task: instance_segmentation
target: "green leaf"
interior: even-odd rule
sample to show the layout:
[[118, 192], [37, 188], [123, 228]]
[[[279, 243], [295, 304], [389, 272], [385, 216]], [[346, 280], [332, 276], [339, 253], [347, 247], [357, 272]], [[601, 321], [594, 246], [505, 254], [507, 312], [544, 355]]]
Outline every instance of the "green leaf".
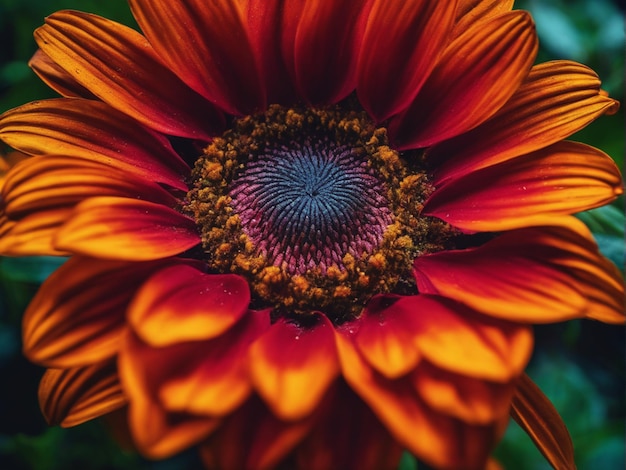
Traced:
[[414, 456], [409, 453], [405, 451], [402, 455], [399, 463], [398, 470], [417, 470], [418, 466], [417, 461]]
[[578, 214], [577, 217], [584, 222], [595, 235], [610, 235], [620, 237], [624, 237], [624, 225], [626, 221], [624, 213], [618, 208], [612, 205], [608, 205]]
[[64, 263], [65, 258], [55, 257], [32, 257], [10, 258], [0, 258], [0, 277], [6, 281], [16, 283], [21, 283], [40, 284], [53, 272]]

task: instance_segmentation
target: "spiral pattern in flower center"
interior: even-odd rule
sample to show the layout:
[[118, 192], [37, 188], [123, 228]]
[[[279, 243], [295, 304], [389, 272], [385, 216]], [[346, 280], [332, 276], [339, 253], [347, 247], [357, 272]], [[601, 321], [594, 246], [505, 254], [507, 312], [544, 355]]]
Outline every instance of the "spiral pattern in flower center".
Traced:
[[416, 290], [412, 272], [413, 260], [422, 254], [445, 249], [454, 234], [445, 222], [420, 215], [422, 205], [432, 188], [420, 154], [410, 155], [406, 159], [389, 146], [385, 127], [377, 127], [362, 110], [337, 107], [318, 109], [292, 109], [273, 104], [266, 112], [234, 120], [230, 129], [212, 141], [197, 160], [192, 175], [191, 187], [180, 210], [195, 219], [202, 237], [203, 258], [211, 272], [233, 273], [246, 277], [253, 292], [251, 308], [272, 308], [273, 315], [291, 317], [322, 310], [336, 325], [355, 318], [372, 296], [382, 293], [410, 294]]
[[230, 192], [233, 207], [241, 218], [243, 231], [248, 235], [262, 255], [291, 274], [303, 274], [318, 267], [324, 274], [331, 265], [345, 269], [342, 259], [348, 253], [357, 258], [374, 250], [378, 246], [386, 227], [393, 221], [382, 183], [374, 176], [366, 161], [356, 158], [349, 148], [330, 145], [325, 141], [315, 145], [307, 144], [275, 149], [264, 153], [248, 165], [242, 175], [236, 179]]

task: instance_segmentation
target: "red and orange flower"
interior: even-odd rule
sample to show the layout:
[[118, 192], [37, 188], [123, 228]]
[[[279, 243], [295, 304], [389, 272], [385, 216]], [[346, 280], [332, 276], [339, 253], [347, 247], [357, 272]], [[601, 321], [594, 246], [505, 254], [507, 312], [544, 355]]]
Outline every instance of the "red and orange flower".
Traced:
[[404, 448], [436, 468], [482, 468], [513, 414], [555, 466], [571, 462], [570, 442], [548, 404], [523, 374], [532, 349], [531, 325], [583, 317], [623, 324], [623, 286], [617, 269], [600, 255], [590, 233], [572, 214], [609, 203], [622, 193], [621, 178], [612, 160], [598, 149], [564, 139], [601, 115], [614, 113], [619, 105], [602, 91], [595, 72], [575, 62], [557, 61], [533, 66], [538, 42], [529, 14], [511, 10], [513, 1], [251, 0], [181, 1], [129, 0], [142, 33], [104, 18], [74, 11], [55, 12], [35, 34], [40, 49], [30, 63], [38, 75], [63, 97], [26, 104], [0, 116], [0, 140], [31, 157], [10, 170], [2, 189], [0, 254], [12, 256], [57, 255], [71, 258], [46, 281], [24, 315], [24, 348], [29, 359], [48, 367], [40, 386], [41, 407], [49, 422], [69, 427], [112, 412], [126, 414], [133, 442], [146, 457], [161, 458], [197, 445], [208, 468], [394, 468]]

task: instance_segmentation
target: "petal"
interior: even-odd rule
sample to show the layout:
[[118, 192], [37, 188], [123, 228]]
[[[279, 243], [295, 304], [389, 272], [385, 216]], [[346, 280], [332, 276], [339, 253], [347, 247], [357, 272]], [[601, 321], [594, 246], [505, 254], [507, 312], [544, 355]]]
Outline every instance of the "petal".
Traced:
[[582, 223], [572, 217], [553, 221], [554, 226], [528, 228], [505, 233], [477, 248], [436, 253], [417, 258], [414, 265], [419, 292], [442, 295], [457, 300], [482, 313], [514, 321], [538, 323], [556, 322], [586, 316], [616, 323], [624, 322], [623, 305], [624, 293], [621, 279], [615, 268], [599, 254], [594, 242]]
[[33, 102], [14, 109], [3, 114], [0, 119], [0, 137], [6, 144], [27, 154], [56, 154], [71, 157], [80, 157], [103, 163], [141, 177], [147, 180], [167, 184], [175, 188], [188, 191], [183, 179], [189, 172], [189, 168], [175, 152], [166, 138], [145, 128], [132, 119], [103, 103], [87, 100], [62, 98]]
[[522, 372], [528, 361], [532, 348], [532, 333], [528, 327], [501, 321], [480, 315], [460, 304], [441, 298], [424, 295], [399, 298], [381, 313], [387, 319], [394, 318], [395, 323], [402, 325], [413, 344], [419, 351], [420, 356], [444, 369], [473, 377], [500, 382], [508, 381]]
[[159, 272], [146, 281], [136, 296], [129, 310], [128, 320], [135, 331], [147, 344], [158, 347], [170, 345], [180, 342], [204, 340], [219, 336], [234, 325], [248, 310], [250, 299], [249, 286], [243, 277], [231, 274], [205, 274], [195, 267], [184, 265], [170, 267]]
[[166, 206], [145, 201], [114, 197], [99, 197], [86, 200], [77, 205], [69, 219], [55, 235], [54, 245], [57, 249], [99, 258], [135, 261], [160, 259], [179, 254], [199, 244], [200, 238], [193, 220]]
[[320, 412], [322, 416], [315, 425], [310, 433], [296, 450], [297, 468], [304, 470], [334, 469], [351, 470], [367, 470], [394, 469], [398, 467], [402, 449], [363, 401], [342, 382], [335, 393], [333, 393], [331, 402], [327, 409]]
[[30, 67], [46, 85], [64, 97], [77, 97], [89, 99], [98, 99], [95, 95], [74, 80], [74, 78], [61, 67], [53, 61], [40, 49], [38, 49], [28, 63]]
[[576, 469], [573, 444], [569, 433], [558, 412], [547, 398], [528, 376], [524, 375], [519, 380], [516, 393], [511, 408], [511, 416], [531, 438], [539, 450], [555, 469]]
[[0, 213], [0, 253], [6, 256], [64, 256], [68, 253], [53, 246], [52, 240], [61, 225], [66, 222], [72, 210], [68, 208], [55, 208], [42, 213], [35, 213], [26, 216], [17, 221], [11, 220], [4, 214]]
[[126, 327], [125, 317], [127, 307], [136, 290], [154, 271], [175, 263], [186, 263], [182, 260], [167, 260], [143, 263], [112, 262], [89, 258], [72, 257], [45, 281], [25, 312], [23, 322], [24, 353], [31, 361], [51, 367], [60, 368], [82, 366], [110, 357], [117, 353], [122, 333]]
[[207, 443], [200, 448], [200, 454], [206, 467], [210, 469], [267, 469], [272, 468], [288, 454], [302, 439], [309, 431], [314, 422], [311, 417], [295, 422], [288, 423], [277, 418], [265, 406], [257, 396], [251, 396], [249, 400], [239, 409], [227, 418], [219, 430], [210, 437]]
[[577, 219], [570, 218], [560, 224], [544, 229], [548, 231], [543, 236], [543, 243], [556, 251], [552, 262], [563, 270], [569, 272], [588, 301], [584, 317], [608, 323], [623, 324], [626, 320], [626, 314], [624, 310], [625, 297], [624, 290], [624, 279], [618, 268], [601, 254], [593, 236], [584, 223]]
[[600, 90], [600, 80], [592, 70], [582, 65], [567, 61], [554, 61], [534, 66], [526, 80], [514, 95], [491, 119], [472, 131], [430, 149], [428, 159], [440, 166], [436, 170], [434, 183], [438, 187], [448, 180], [509, 159], [540, 149], [564, 139], [584, 127], [603, 114], [615, 112], [619, 106], [618, 102], [610, 98]]
[[60, 66], [79, 84], [107, 103], [150, 128], [166, 134], [207, 140], [222, 128], [222, 116], [212, 105], [181, 82], [170, 70], [165, 67], [143, 36], [130, 28], [98, 16], [74, 11], [61, 11], [46, 17], [46, 24], [35, 31], [35, 38], [42, 51], [54, 62]]
[[214, 1], [190, 0], [183, 2], [173, 2], [157, 0], [132, 0], [130, 3], [134, 17], [161, 60], [191, 88], [229, 113], [238, 115], [247, 114], [265, 107], [264, 99], [251, 47], [243, 19], [242, 2], [224, 0]]
[[453, 36], [457, 36], [463, 33], [475, 23], [488, 21], [495, 16], [509, 11], [513, 8], [514, 0], [459, 0], [457, 7], [455, 24], [453, 32]]
[[421, 357], [411, 332], [407, 330], [400, 315], [395, 315], [393, 309], [378, 310], [369, 304], [358, 320], [358, 330], [355, 334], [355, 344], [362, 355], [377, 372], [391, 379], [399, 377], [406, 374], [415, 367]]
[[317, 315], [317, 323], [313, 326], [302, 327], [280, 319], [250, 348], [249, 363], [251, 378], [256, 389], [272, 410], [280, 419], [289, 420], [300, 419], [312, 413], [331, 383], [338, 376], [339, 368], [334, 341], [333, 327], [324, 315]]
[[212, 340], [174, 345], [165, 349], [146, 347], [136, 350], [135, 354], [140, 355], [147, 373], [154, 377], [150, 383], [158, 392], [159, 399], [165, 408], [171, 411], [188, 413], [194, 415], [223, 416], [231, 412], [247, 399], [252, 389], [247, 370], [247, 357], [251, 343], [269, 327], [269, 311], [251, 311], [227, 332]]
[[471, 426], [449, 417], [436, 413], [423, 403], [407, 379], [387, 380], [372, 370], [358, 353], [349, 340], [337, 334], [337, 344], [341, 360], [343, 375], [348, 383], [370, 407], [399, 443], [430, 465], [443, 468], [481, 468], [496, 441], [501, 425], [499, 422], [496, 430], [491, 426]]
[[148, 367], [152, 365], [154, 369], [163, 366], [167, 369], [172, 363], [168, 355], [163, 353], [168, 349], [156, 350], [151, 348], [147, 349], [155, 352], [159, 362], [147, 363], [146, 356], [142, 352], [142, 342], [131, 334], [127, 334], [120, 352], [118, 364], [120, 380], [129, 401], [129, 424], [134, 443], [143, 454], [151, 458], [165, 458], [196, 444], [207, 437], [220, 423], [220, 419], [203, 416], [196, 416], [185, 413], [171, 413], [164, 409], [157, 396], [158, 389], [154, 387]]
[[293, 62], [293, 53], [288, 66], [283, 53], [283, 48], [293, 49], [297, 20], [284, 14], [284, 7], [293, 7], [295, 2], [284, 2], [284, 0], [248, 0], [246, 4], [247, 28], [250, 39], [261, 73], [266, 94], [266, 103], [291, 104], [297, 101], [294, 81]]
[[48, 369], [41, 380], [39, 388], [39, 400], [42, 411], [49, 425], [60, 425], [64, 427], [72, 427], [111, 412], [125, 405], [127, 401], [119, 382], [116, 367], [115, 360], [110, 360], [85, 367], [65, 369]]
[[623, 192], [619, 170], [611, 158], [599, 150], [580, 143], [563, 141], [533, 153], [482, 169], [456, 179], [454, 184], [445, 185], [434, 192], [425, 205], [423, 213], [440, 218], [460, 229], [470, 231], [500, 231], [528, 226], [537, 220], [543, 220], [548, 216], [570, 214], [608, 204]]
[[9, 171], [9, 170], [15, 166], [20, 162], [26, 159], [30, 158], [29, 155], [16, 151], [7, 151], [4, 153], [0, 151], [0, 190], [2, 190], [5, 181], [6, 175]]
[[390, 137], [396, 148], [402, 149], [427, 147], [470, 130], [485, 121], [504, 105], [518, 88], [528, 73], [536, 56], [538, 44], [532, 19], [527, 12], [515, 11], [497, 16], [488, 22], [479, 22], [455, 39], [446, 49], [417, 96], [408, 109], [391, 121], [389, 127]]
[[509, 413], [509, 409], [515, 388], [512, 382], [503, 384], [453, 374], [423, 362], [417, 369], [411, 378], [416, 391], [428, 406], [444, 414], [456, 417], [466, 422], [474, 424], [487, 424], [501, 418]]
[[293, 63], [296, 84], [300, 95], [309, 103], [322, 104], [335, 103], [348, 95], [356, 86], [356, 65], [361, 39], [365, 29], [368, 0], [343, 0], [310, 2], [300, 0], [285, 2], [284, 17], [289, 18], [299, 18], [294, 37], [283, 37], [283, 50], [287, 58], [287, 63]]
[[142, 199], [157, 203], [173, 206], [177, 202], [173, 196], [156, 183], [138, 178], [100, 163], [80, 158], [48, 155], [37, 157], [33, 157], [15, 166], [6, 178], [2, 193], [6, 213], [12, 218], [19, 218], [29, 213], [42, 212], [57, 208], [73, 206], [85, 199], [100, 196], [113, 196]]
[[370, 12], [359, 59], [357, 93], [363, 106], [376, 120], [381, 121], [407, 107], [416, 95], [435, 64], [453, 23], [456, 1], [441, 2], [436, 0], [417, 0], [394, 2], [375, 0]]

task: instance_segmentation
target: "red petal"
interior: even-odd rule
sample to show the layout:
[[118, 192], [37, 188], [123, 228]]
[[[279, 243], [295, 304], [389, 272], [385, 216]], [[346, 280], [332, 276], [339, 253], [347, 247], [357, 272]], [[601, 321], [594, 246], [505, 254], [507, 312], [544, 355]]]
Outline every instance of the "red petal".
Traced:
[[303, 443], [296, 448], [297, 468], [304, 470], [332, 469], [353, 470], [367, 470], [396, 469], [403, 449], [382, 425], [366, 404], [342, 382], [332, 397], [332, 401]]
[[101, 17], [74, 11], [60, 11], [46, 18], [46, 24], [35, 31], [35, 38], [41, 50], [66, 71], [78, 83], [107, 103], [150, 128], [170, 135], [207, 140], [222, 128], [222, 116], [213, 106], [182, 83], [161, 61], [144, 37], [132, 29]]
[[284, 17], [295, 18], [298, 22], [293, 35], [283, 35], [283, 50], [289, 64], [293, 61], [295, 80], [299, 93], [307, 102], [319, 104], [334, 103], [347, 96], [356, 87], [356, 64], [361, 41], [365, 28], [368, 0], [300, 1], [284, 2]]
[[103, 103], [88, 100], [60, 98], [34, 102], [14, 109], [3, 114], [0, 120], [0, 138], [9, 146], [31, 155], [48, 154], [56, 154], [71, 157], [81, 157], [115, 167], [148, 180], [166, 184], [187, 192], [187, 187], [183, 181], [184, 177], [189, 174], [189, 168], [174, 151], [166, 138], [141, 126], [137, 122]]
[[199, 244], [200, 240], [194, 221], [166, 206], [145, 201], [113, 197], [99, 197], [86, 200], [76, 206], [70, 218], [55, 235], [55, 248], [98, 258], [134, 261], [160, 259], [179, 254]]
[[532, 335], [529, 328], [479, 315], [464, 306], [445, 299], [424, 295], [400, 297], [400, 298], [383, 312], [386, 319], [394, 318], [394, 322], [404, 327], [406, 333], [422, 357], [444, 369], [473, 377], [500, 382], [505, 382], [520, 374], [526, 365], [532, 351]]
[[101, 196], [115, 196], [148, 200], [152, 202], [173, 206], [177, 201], [172, 195], [156, 183], [138, 178], [96, 162], [80, 158], [48, 155], [37, 157], [33, 157], [15, 166], [6, 178], [2, 191], [5, 212], [12, 218], [19, 218], [29, 213], [39, 213], [57, 208], [73, 206], [87, 198]]
[[129, 333], [120, 352], [118, 364], [120, 379], [129, 401], [129, 423], [134, 442], [142, 453], [150, 458], [166, 458], [196, 444], [207, 437], [220, 423], [219, 419], [203, 416], [199, 417], [183, 413], [171, 413], [164, 409], [157, 396], [158, 389], [154, 387], [154, 383], [151, 379], [149, 367], [158, 368], [163, 365], [166, 369], [172, 364], [171, 357], [164, 353], [167, 349], [156, 350], [147, 348], [155, 352], [158, 362], [146, 363], [146, 358], [140, 348], [143, 346], [139, 340]]
[[159, 347], [187, 341], [205, 340], [219, 336], [234, 325], [248, 310], [250, 299], [249, 286], [242, 277], [230, 274], [205, 274], [194, 267], [183, 265], [169, 267], [159, 272], [146, 281], [136, 296], [130, 308], [128, 320], [138, 335], [148, 344]]
[[318, 324], [310, 327], [301, 327], [280, 319], [250, 349], [249, 364], [252, 381], [258, 392], [272, 410], [282, 420], [297, 420], [309, 415], [318, 404], [330, 384], [337, 376], [339, 368], [334, 341], [333, 327], [323, 315], [318, 315]]
[[448, 184], [435, 191], [425, 205], [424, 214], [440, 218], [460, 229], [470, 231], [502, 231], [531, 225], [550, 216], [570, 214], [608, 204], [623, 192], [619, 170], [611, 158], [595, 148], [579, 143], [564, 141], [530, 154], [459, 177], [453, 184]]
[[175, 263], [186, 263], [182, 260], [168, 260], [144, 263], [111, 262], [88, 258], [74, 257], [69, 260], [47, 279], [29, 305], [23, 320], [24, 352], [30, 360], [51, 367], [72, 367], [81, 366], [105, 359], [117, 353], [120, 339], [126, 325], [125, 317], [127, 307], [136, 290], [152, 272]]
[[452, 26], [456, 2], [443, 2], [436, 0], [417, 0], [394, 2], [375, 0], [368, 21], [359, 58], [357, 91], [360, 101], [364, 107], [376, 120], [381, 121], [406, 108], [417, 94], [435, 64]]
[[247, 358], [251, 343], [261, 335], [269, 326], [269, 311], [250, 312], [234, 326], [219, 337], [207, 341], [178, 344], [164, 349], [145, 346], [135, 349], [135, 354], [141, 356], [150, 386], [158, 391], [159, 400], [167, 410], [205, 416], [224, 416], [240, 406], [248, 397], [252, 389], [248, 375]]
[[137, 22], [162, 61], [190, 87], [216, 105], [232, 114], [247, 114], [265, 108], [264, 98], [243, 18], [242, 3], [229, 0], [215, 0], [208, 2], [201, 0], [188, 0], [184, 2], [176, 2], [156, 0], [132, 0], [130, 4]]
[[366, 363], [347, 339], [337, 335], [337, 343], [341, 360], [343, 375], [348, 383], [370, 407], [399, 443], [426, 462], [436, 467], [447, 468], [480, 468], [486, 461], [488, 455], [495, 442], [503, 423], [497, 423], [497, 426], [471, 426], [435, 412], [423, 403], [408, 380], [402, 379], [391, 381], [384, 378], [368, 367]]
[[415, 367], [421, 357], [413, 337], [412, 332], [407, 330], [407, 325], [403, 323], [401, 315], [396, 315], [394, 309], [375, 310], [370, 307], [366, 309], [358, 320], [358, 330], [355, 336], [355, 343], [362, 355], [376, 371], [390, 379], [399, 377], [406, 374]]
[[584, 66], [570, 61], [555, 61], [534, 66], [524, 83], [511, 98], [491, 119], [472, 131], [430, 149], [429, 158], [433, 162], [447, 161], [437, 169], [435, 183], [439, 187], [446, 181], [517, 156], [532, 152], [562, 140], [584, 127], [602, 114], [614, 112], [620, 105], [600, 90], [600, 82], [595, 72]]
[[30, 60], [28, 64], [32, 69], [44, 83], [61, 95], [67, 97], [77, 97], [89, 99], [98, 99], [95, 95], [85, 88], [77, 83], [72, 76], [61, 67], [53, 61], [39, 48]]
[[295, 86], [293, 82], [293, 54], [287, 65], [283, 52], [283, 47], [293, 47], [296, 25], [296, 20], [283, 14], [283, 6], [293, 6], [294, 2], [287, 3], [282, 0], [248, 0], [246, 4], [247, 12], [247, 27], [251, 43], [261, 71], [266, 93], [266, 103], [292, 104], [297, 101]]
[[314, 421], [311, 417], [293, 423], [287, 423], [275, 417], [256, 396], [252, 396], [246, 404], [226, 419], [224, 424], [209, 440], [200, 450], [203, 461], [206, 467], [212, 469], [267, 469], [272, 468], [288, 454], [309, 431]]
[[472, 129], [490, 117], [507, 102], [527, 75], [536, 55], [538, 44], [532, 20], [528, 12], [516, 11], [498, 16], [488, 22], [477, 23], [453, 41], [446, 49], [416, 98], [407, 110], [392, 120], [389, 126], [390, 137], [396, 148], [401, 149], [427, 147]]
[[575, 469], [574, 449], [570, 435], [558, 412], [547, 398], [528, 376], [524, 375], [519, 380], [516, 394], [513, 400], [511, 411], [511, 416], [531, 438], [537, 447], [555, 469]]
[[621, 280], [614, 267], [599, 255], [594, 242], [582, 223], [572, 218], [554, 220], [555, 226], [522, 229], [505, 233], [480, 247], [463, 250], [443, 252], [419, 257], [415, 262], [415, 276], [420, 292], [437, 294], [455, 299], [483, 313], [514, 321], [538, 323], [556, 322], [584, 316], [619, 323], [624, 321], [623, 306], [624, 292]]
[[39, 401], [43, 414], [50, 425], [60, 425], [64, 427], [71, 427], [111, 412], [125, 405], [127, 400], [121, 388], [118, 378], [116, 365], [113, 359], [108, 361], [80, 368], [62, 369], [48, 369], [41, 380], [39, 388]]

